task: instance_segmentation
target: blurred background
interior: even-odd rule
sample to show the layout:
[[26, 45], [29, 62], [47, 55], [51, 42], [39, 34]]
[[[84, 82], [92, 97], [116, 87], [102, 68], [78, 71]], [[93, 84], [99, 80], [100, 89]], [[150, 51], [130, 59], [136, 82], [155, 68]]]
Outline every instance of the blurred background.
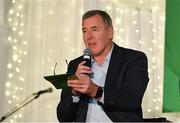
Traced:
[[84, 12], [93, 9], [99, 9], [104, 10], [109, 13], [113, 20], [115, 32], [114, 41], [120, 46], [140, 50], [146, 53], [148, 57], [148, 69], [150, 80], [145, 94], [143, 100], [143, 113], [145, 118], [167, 117], [168, 120], [175, 121], [180, 121], [180, 114], [176, 113], [163, 113], [162, 109], [163, 99], [163, 78], [164, 58], [165, 26], [165, 0], [0, 0], [0, 81], [0, 117], [10, 110], [20, 102], [33, 93], [46, 88], [52, 87], [54, 91], [43, 95], [22, 109], [10, 116], [6, 121], [11, 122], [58, 122], [56, 116], [56, 107], [60, 99], [61, 90], [57, 90], [48, 82], [42, 77], [48, 75], [53, 75], [54, 66], [57, 61], [56, 74], [66, 73], [67, 67], [65, 60], [69, 61], [81, 55], [84, 48], [81, 29], [81, 18]]

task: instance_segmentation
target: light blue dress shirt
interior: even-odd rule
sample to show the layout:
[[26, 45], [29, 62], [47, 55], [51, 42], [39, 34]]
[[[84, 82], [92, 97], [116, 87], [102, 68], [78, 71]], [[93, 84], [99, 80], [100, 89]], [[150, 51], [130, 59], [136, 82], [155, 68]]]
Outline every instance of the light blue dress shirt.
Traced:
[[[109, 64], [112, 52], [114, 45], [115, 44], [113, 44], [111, 49], [105, 59], [103, 63], [104, 64], [100, 64], [96, 63], [92, 58], [92, 64], [91, 68], [92, 72], [90, 77], [91, 77], [92, 82], [101, 87], [104, 88], [105, 82], [106, 77]], [[98, 104], [96, 99], [92, 98], [90, 98], [89, 101], [87, 113], [86, 120], [86, 122], [112, 122], [106, 114], [103, 109], [102, 106], [101, 106]], [[79, 99], [81, 99], [77, 96], [72, 96], [73, 98], [73, 102], [75, 103], [79, 102]], [[104, 103], [104, 92], [100, 101], [103, 103]]]
[[[92, 73], [91, 78], [92, 82], [101, 87], [104, 88], [105, 82], [106, 77], [109, 64], [112, 52], [114, 45], [115, 44], [113, 44], [111, 49], [105, 59], [103, 63], [104, 64], [100, 64], [96, 63], [93, 59], [92, 62]], [[87, 113], [86, 122], [112, 122], [106, 114], [103, 109], [102, 106], [101, 106], [98, 104], [96, 99], [92, 98], [89, 99], [88, 109]], [[104, 101], [104, 92], [100, 101], [103, 103]]]

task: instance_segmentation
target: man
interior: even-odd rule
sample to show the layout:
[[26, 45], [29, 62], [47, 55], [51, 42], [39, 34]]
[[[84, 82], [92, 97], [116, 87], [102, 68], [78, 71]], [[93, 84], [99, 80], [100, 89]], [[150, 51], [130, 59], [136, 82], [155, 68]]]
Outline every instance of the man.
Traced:
[[66, 122], [109, 122], [132, 121], [142, 121], [142, 111], [141, 106], [142, 100], [148, 81], [147, 63], [147, 59], [144, 53], [137, 51], [123, 48], [116, 45], [113, 41], [113, 29], [112, 20], [106, 12], [99, 10], [92, 10], [87, 12], [83, 15], [82, 22], [82, 28], [84, 43], [86, 47], [91, 49], [92, 55], [91, 68], [86, 66], [85, 65], [85, 61], [83, 61], [83, 56], [73, 60], [69, 64], [67, 73], [73, 73], [80, 79], [74, 80], [68, 80], [67, 82], [69, 89], [63, 89], [61, 95], [61, 100], [57, 108], [57, 116], [59, 121]]

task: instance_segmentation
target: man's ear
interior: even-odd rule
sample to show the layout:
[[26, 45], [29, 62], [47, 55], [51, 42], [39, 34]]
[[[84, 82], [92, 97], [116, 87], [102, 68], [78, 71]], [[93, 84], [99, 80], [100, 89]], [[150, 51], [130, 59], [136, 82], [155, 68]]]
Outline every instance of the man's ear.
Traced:
[[109, 34], [109, 38], [112, 39], [113, 37], [114, 32], [113, 27], [109, 27], [108, 30]]

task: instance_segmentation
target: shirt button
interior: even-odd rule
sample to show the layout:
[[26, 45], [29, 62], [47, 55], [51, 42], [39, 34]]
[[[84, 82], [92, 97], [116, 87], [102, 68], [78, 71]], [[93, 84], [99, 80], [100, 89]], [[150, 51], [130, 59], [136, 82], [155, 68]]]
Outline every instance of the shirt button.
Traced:
[[110, 101], [110, 104], [114, 104], [115, 102], [114, 101]]

